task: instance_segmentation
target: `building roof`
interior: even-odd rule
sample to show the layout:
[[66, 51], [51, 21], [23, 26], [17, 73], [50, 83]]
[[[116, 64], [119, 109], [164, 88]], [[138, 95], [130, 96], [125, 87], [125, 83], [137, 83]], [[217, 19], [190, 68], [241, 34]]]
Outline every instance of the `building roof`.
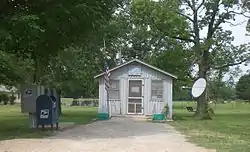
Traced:
[[[173, 74], [166, 72], [158, 68], [148, 64], [144, 62], [137, 59], [133, 59], [133, 60], [127, 62], [120, 65], [109, 70], [109, 72], [111, 72], [121, 68], [131, 63], [136, 62], [150, 68], [159, 72], [163, 74], [171, 77], [177, 79], [177, 76], [173, 75]], [[104, 72], [100, 74], [95, 76], [94, 78], [97, 78], [104, 75]]]

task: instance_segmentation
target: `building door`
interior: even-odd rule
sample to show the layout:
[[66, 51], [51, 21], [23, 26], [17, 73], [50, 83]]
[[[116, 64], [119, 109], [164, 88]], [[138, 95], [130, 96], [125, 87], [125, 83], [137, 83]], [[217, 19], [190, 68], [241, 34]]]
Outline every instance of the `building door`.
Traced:
[[143, 85], [142, 80], [129, 80], [128, 97], [128, 114], [143, 114]]

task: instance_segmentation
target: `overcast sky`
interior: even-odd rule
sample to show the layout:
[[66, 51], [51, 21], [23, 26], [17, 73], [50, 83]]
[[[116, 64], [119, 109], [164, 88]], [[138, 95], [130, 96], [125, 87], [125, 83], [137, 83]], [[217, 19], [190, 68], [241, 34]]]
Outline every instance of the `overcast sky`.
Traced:
[[[226, 31], [226, 29], [231, 30], [234, 37], [234, 44], [237, 45], [248, 43], [250, 43], [250, 36], [246, 36], [246, 32], [247, 18], [246, 18], [243, 16], [237, 15], [239, 16], [236, 16], [235, 24], [240, 23], [242, 24], [235, 26], [230, 26], [230, 24], [223, 24], [222, 26]], [[250, 70], [250, 65], [248, 64], [247, 66], [243, 65], [241, 65], [241, 70], [242, 68], [243, 72], [242, 74], [244, 74], [248, 71], [246, 70]], [[206, 34], [205, 31], [204, 34]], [[237, 77], [236, 80], [238, 79]], [[245, 22], [243, 23], [242, 23], [242, 22]]]

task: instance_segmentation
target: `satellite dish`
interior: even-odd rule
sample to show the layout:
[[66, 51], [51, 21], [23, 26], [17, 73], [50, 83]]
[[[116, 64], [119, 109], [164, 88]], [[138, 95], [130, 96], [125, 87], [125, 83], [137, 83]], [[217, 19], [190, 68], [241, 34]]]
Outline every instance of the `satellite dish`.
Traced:
[[192, 96], [196, 98], [202, 95], [202, 94], [205, 90], [206, 86], [206, 80], [203, 78], [199, 78], [198, 81], [197, 79], [193, 85], [192, 90]]

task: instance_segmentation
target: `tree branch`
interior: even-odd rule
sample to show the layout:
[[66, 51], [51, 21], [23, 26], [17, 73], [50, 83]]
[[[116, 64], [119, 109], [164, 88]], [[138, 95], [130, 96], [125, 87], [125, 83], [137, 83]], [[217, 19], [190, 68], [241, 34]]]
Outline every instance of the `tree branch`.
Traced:
[[197, 11], [202, 7], [205, 2], [205, 0], [202, 0], [201, 4], [197, 7]]
[[194, 41], [195, 46], [196, 44], [196, 49], [197, 53], [199, 52], [200, 54], [200, 32], [198, 18], [198, 13], [195, 7], [195, 0], [192, 0], [192, 5], [194, 14], [193, 15], [193, 20], [194, 20], [193, 24], [194, 36], [195, 34]]
[[186, 2], [189, 7], [194, 11], [195, 11], [195, 9], [192, 5], [189, 0], [184, 0], [182, 1]]
[[238, 25], [243, 23], [241, 23], [234, 25], [232, 25], [234, 24], [224, 20], [230, 15], [228, 14], [234, 13], [232, 14], [242, 15], [247, 18], [250, 18], [250, 16], [246, 15], [245, 12], [241, 12], [241, 13], [233, 11], [228, 11], [218, 20], [217, 24], [216, 22], [213, 28], [212, 33], [214, 33], [218, 27], [219, 27], [221, 23], [225, 22], [229, 23], [233, 26], [237, 26]]
[[245, 14], [245, 13], [249, 13], [247, 12], [239, 12], [231, 11], [234, 13], [238, 15], [241, 15], [249, 19], [250, 17], [250, 16]]
[[238, 26], [243, 24], [247, 22], [246, 20], [244, 21], [243, 21], [239, 23], [234, 23], [227, 21], [225, 21], [225, 23], [229, 23], [231, 27], [232, 26]]
[[225, 20], [228, 16], [229, 14], [233, 12], [234, 11], [229, 11], [223, 15], [217, 22], [217, 24], [216, 22], [212, 30], [212, 34], [213, 33], [217, 30], [215, 29], [219, 29], [217, 28], [219, 27], [221, 23], [225, 22]]
[[210, 22], [209, 21], [207, 36], [207, 40], [211, 39], [214, 33], [216, 28], [215, 27], [217, 26], [214, 26], [215, 19], [216, 15], [219, 10], [219, 1], [221, 0], [217, 0], [217, 2], [214, 7], [213, 10]]
[[[174, 36], [167, 36], [170, 38], [176, 39], [188, 42], [194, 43], [195, 45], [196, 41], [194, 40], [189, 38]], [[160, 30], [158, 26], [155, 26], [158, 30], [163, 32], [163, 33], [165, 32], [161, 30], [161, 28]]]
[[190, 21], [193, 22], [195, 21], [190, 17], [180, 12], [178, 12], [176, 13], [184, 17]]
[[196, 41], [192, 39], [188, 38], [181, 37], [175, 36], [170, 37], [176, 39], [189, 42], [196, 43]]
[[226, 68], [227, 67], [239, 65], [249, 60], [250, 60], [249, 58], [246, 58], [238, 62], [226, 64], [221, 66], [216, 67], [212, 68], [218, 70], [221, 69]]

